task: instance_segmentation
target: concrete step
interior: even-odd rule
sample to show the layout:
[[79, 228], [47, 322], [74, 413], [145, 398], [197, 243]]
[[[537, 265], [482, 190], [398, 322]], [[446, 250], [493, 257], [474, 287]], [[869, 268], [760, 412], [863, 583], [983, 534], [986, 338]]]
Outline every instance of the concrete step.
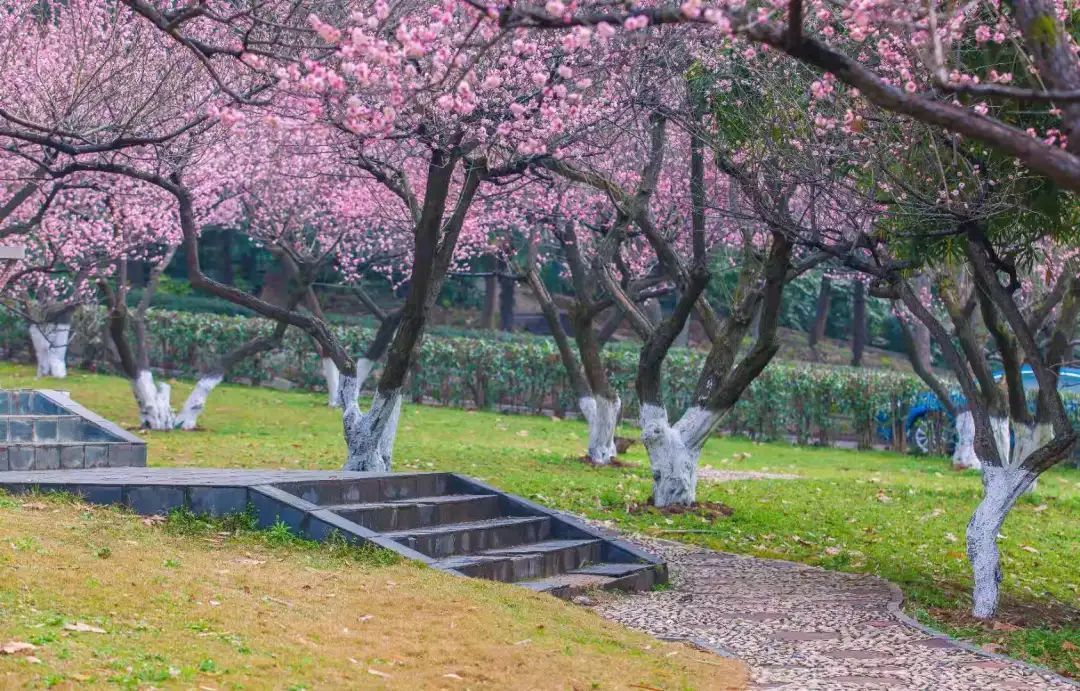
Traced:
[[531, 580], [520, 581], [516, 584], [538, 592], [542, 592], [565, 598], [593, 589], [613, 589], [646, 590], [662, 580], [655, 564], [633, 563], [599, 563], [589, 565], [560, 574]]
[[357, 503], [375, 503], [435, 496], [447, 494], [449, 490], [449, 476], [445, 473], [420, 473], [416, 474], [393, 474], [361, 479], [331, 479], [281, 483], [276, 485], [282, 490], [309, 502], [323, 507]]
[[500, 501], [497, 495], [450, 494], [401, 500], [367, 503], [331, 505], [326, 508], [351, 521], [377, 532], [409, 530], [447, 524], [472, 522], [500, 517]]
[[453, 556], [441, 559], [436, 564], [437, 568], [453, 569], [465, 575], [506, 582], [513, 582], [540, 578], [554, 575], [581, 568], [600, 559], [602, 548], [602, 541], [598, 539], [588, 540], [547, 540], [530, 544], [487, 550], [474, 554]]
[[444, 525], [401, 531], [385, 532], [384, 536], [431, 557], [446, 557], [454, 555], [470, 554], [493, 549], [537, 542], [547, 539], [551, 533], [551, 519], [545, 515], [524, 517], [508, 517]]

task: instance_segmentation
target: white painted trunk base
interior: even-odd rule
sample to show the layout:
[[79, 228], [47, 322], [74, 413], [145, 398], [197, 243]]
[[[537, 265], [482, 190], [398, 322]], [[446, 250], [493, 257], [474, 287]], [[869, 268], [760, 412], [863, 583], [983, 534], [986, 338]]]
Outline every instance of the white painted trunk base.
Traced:
[[36, 358], [38, 377], [49, 377], [62, 378], [66, 377], [66, 356], [70, 340], [71, 326], [65, 323], [43, 323], [29, 325], [29, 331]]
[[335, 408], [342, 407], [340, 392], [340, 371], [331, 358], [323, 357], [321, 361], [323, 373], [328, 395], [328, 406]]
[[387, 393], [376, 391], [371, 407], [366, 413], [360, 412], [358, 399], [361, 383], [358, 377], [343, 375], [341, 379], [341, 394], [345, 406], [343, 418], [344, 435], [348, 454], [343, 469], [352, 471], [389, 472], [392, 468], [392, 454], [403, 398], [400, 389]]
[[589, 432], [587, 457], [594, 463], [602, 465], [609, 464], [617, 454], [614, 437], [621, 410], [621, 400], [617, 397], [613, 400], [602, 397], [584, 396], [579, 399], [579, 409], [587, 422]]
[[155, 385], [153, 375], [150, 371], [144, 370], [139, 372], [137, 377], [130, 382], [134, 395], [140, 411], [140, 422], [142, 427], [154, 430], [172, 430], [175, 425], [175, 417], [171, 405], [171, 388], [166, 382], [159, 382]]
[[198, 380], [195, 387], [189, 395], [180, 411], [176, 416], [174, 422], [175, 426], [185, 430], [194, 430], [197, 426], [198, 418], [203, 411], [207, 400], [212, 391], [223, 381], [222, 375], [211, 375], [202, 377]]
[[975, 428], [973, 414], [969, 411], [963, 411], [956, 418], [957, 443], [952, 457], [953, 469], [979, 469], [982, 465], [974, 449]]
[[697, 464], [703, 444], [721, 419], [719, 414], [696, 406], [689, 409], [674, 427], [669, 424], [666, 409], [654, 405], [646, 404], [641, 407], [640, 417], [642, 441], [649, 455], [653, 478], [653, 504], [658, 507], [677, 505], [692, 505], [696, 500]]
[[984, 496], [969, 522], [967, 529], [967, 552], [974, 578], [973, 599], [973, 615], [978, 618], [992, 618], [996, 611], [1002, 576], [997, 538], [1003, 523], [1017, 498], [1030, 488], [1036, 476], [1023, 469], [1016, 467], [1005, 468], [987, 465], [983, 469]]

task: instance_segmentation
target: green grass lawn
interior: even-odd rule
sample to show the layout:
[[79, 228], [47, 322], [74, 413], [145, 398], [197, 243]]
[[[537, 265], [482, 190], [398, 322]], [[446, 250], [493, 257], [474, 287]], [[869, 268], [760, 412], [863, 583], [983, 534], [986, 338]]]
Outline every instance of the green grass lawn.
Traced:
[[[875, 573], [902, 586], [910, 613], [934, 626], [1073, 676], [1080, 676], [1080, 505], [1080, 470], [1057, 469], [1041, 478], [1037, 491], [1023, 498], [1004, 525], [1001, 541], [1005, 576], [1000, 620], [987, 625], [967, 618], [970, 579], [964, 552], [964, 527], [981, 493], [978, 474], [952, 472], [945, 460], [718, 438], [707, 443], [700, 463], [719, 469], [771, 471], [798, 474], [801, 479], [699, 484], [698, 499], [723, 503], [735, 509], [731, 517], [714, 519], [695, 513], [671, 516], [632, 510], [650, 494], [650, 475], [644, 450], [637, 444], [623, 457], [626, 467], [596, 469], [578, 461], [586, 442], [586, 429], [580, 422], [406, 405], [395, 450], [395, 470], [445, 470], [465, 473], [549, 505], [610, 522], [621, 528], [735, 552], [794, 560], [839, 570]], [[280, 468], [339, 468], [344, 458], [340, 414], [326, 408], [323, 395], [223, 386], [212, 395], [200, 432], [148, 433], [150, 465]], [[77, 401], [130, 428], [138, 423], [134, 401], [123, 379], [76, 372], [64, 382], [35, 382], [31, 368], [0, 364], [0, 387], [55, 386], [70, 390]], [[177, 381], [173, 391], [178, 405], [191, 383]], [[621, 434], [636, 438], [636, 431], [627, 427]]]

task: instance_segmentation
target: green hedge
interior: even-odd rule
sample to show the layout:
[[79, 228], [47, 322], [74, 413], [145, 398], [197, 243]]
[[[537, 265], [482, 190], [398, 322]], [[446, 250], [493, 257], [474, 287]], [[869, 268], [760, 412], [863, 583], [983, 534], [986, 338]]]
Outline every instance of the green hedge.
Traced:
[[[879, 370], [775, 362], [755, 381], [723, 425], [726, 429], [764, 440], [792, 435], [801, 442], [856, 438], [862, 445], [873, 442], [876, 426], [892, 427], [906, 415], [910, 400], [925, 387], [914, 376]], [[523, 412], [574, 411], [576, 404], [552, 339], [532, 337], [428, 336], [424, 341], [407, 387], [409, 397], [448, 406], [509, 409]], [[257, 333], [268, 333], [272, 326], [265, 320], [215, 314], [151, 310], [148, 324], [152, 365], [176, 376], [192, 377], [208, 357], [234, 347]], [[306, 389], [323, 388], [320, 363], [307, 336], [296, 330], [288, 331], [283, 349], [242, 362], [229, 373], [230, 380], [265, 384], [278, 377]], [[664, 372], [666, 402], [673, 416], [687, 407], [698, 377], [703, 355], [690, 349], [676, 349], [669, 355]], [[108, 370], [101, 310], [83, 310], [76, 320], [70, 363]], [[636, 417], [637, 407], [633, 384], [637, 363], [637, 348], [617, 345], [604, 351], [612, 382], [624, 399], [624, 416]], [[9, 357], [28, 357], [29, 351], [9, 344], [26, 342], [25, 329], [11, 316], [0, 319], [0, 334], [8, 345]], [[334, 327], [351, 352], [361, 353], [374, 332], [368, 327]]]

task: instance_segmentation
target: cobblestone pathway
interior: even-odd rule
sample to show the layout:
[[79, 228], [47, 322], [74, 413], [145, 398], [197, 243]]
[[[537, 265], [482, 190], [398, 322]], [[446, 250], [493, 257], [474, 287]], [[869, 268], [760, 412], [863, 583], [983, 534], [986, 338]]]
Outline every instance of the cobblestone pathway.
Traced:
[[1061, 678], [1006, 659], [974, 652], [917, 628], [899, 611], [900, 593], [895, 586], [871, 576], [838, 573], [788, 562], [741, 557], [667, 542], [643, 541], [645, 547], [667, 558], [674, 588], [601, 599], [596, 606], [598, 613], [661, 638], [681, 639], [743, 660], [750, 668], [752, 689], [816, 690], [837, 689], [1001, 690], [1078, 689]]

